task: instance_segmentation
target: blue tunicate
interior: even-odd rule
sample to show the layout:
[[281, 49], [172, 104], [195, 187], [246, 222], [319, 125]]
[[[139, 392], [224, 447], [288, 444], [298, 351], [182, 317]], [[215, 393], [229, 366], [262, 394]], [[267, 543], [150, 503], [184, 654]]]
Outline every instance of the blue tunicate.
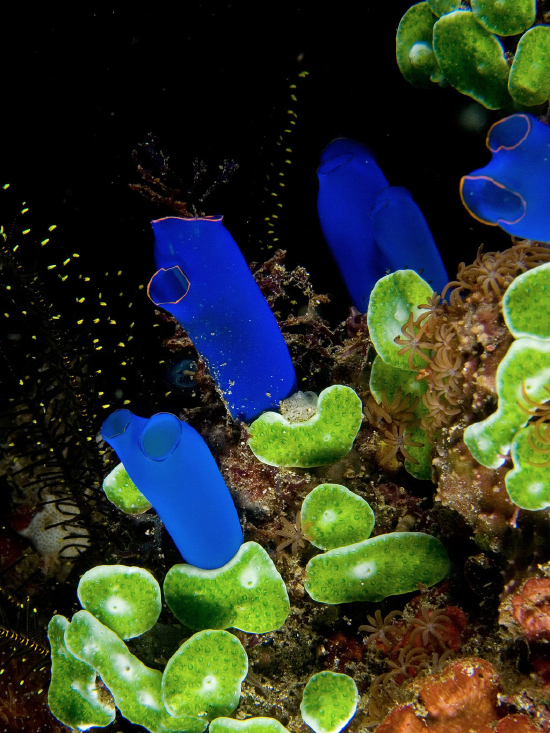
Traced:
[[225, 229], [220, 216], [188, 219], [170, 217], [152, 222], [155, 238], [155, 260], [158, 270], [149, 283], [149, 295], [154, 303], [169, 311], [183, 326], [206, 363], [234, 418], [250, 421], [266, 410], [275, 408], [296, 389], [296, 377], [288, 349], [274, 316], [253, 277], [242, 254], [230, 233]]
[[102, 436], [116, 452], [133, 482], [155, 509], [186, 562], [202, 569], [216, 569], [230, 561], [237, 552], [243, 540], [239, 519], [229, 491], [205, 442], [196, 430], [170, 413], [159, 413], [149, 419], [137, 416], [127, 409], [114, 411], [104, 422], [101, 429]]
[[511, 235], [550, 243], [550, 209], [548, 205], [548, 191], [550, 187], [550, 127], [529, 114], [514, 114], [494, 124], [489, 131], [486, 143], [492, 154], [490, 163], [462, 178], [460, 186], [461, 197], [470, 214], [483, 223], [499, 226]]
[[349, 139], [342, 138], [333, 141], [323, 151], [318, 172], [319, 184], [318, 211], [322, 232], [336, 261], [354, 304], [362, 312], [366, 312], [370, 293], [376, 282], [387, 273], [402, 269], [414, 269], [436, 290], [441, 290], [448, 280], [441, 258], [423, 214], [406, 189], [390, 186], [371, 153], [366, 147]]

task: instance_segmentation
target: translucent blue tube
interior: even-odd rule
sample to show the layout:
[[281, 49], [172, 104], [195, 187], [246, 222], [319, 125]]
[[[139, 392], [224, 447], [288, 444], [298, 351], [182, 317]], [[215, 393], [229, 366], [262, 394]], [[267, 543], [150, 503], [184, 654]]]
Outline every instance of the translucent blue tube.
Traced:
[[414, 269], [439, 292], [449, 280], [430, 231], [422, 213], [406, 189], [390, 186], [371, 153], [366, 147], [352, 140], [342, 138], [332, 141], [323, 152], [319, 168], [318, 214], [324, 237], [335, 259], [354, 305], [362, 312], [366, 311], [371, 290], [376, 282], [387, 273], [402, 269]]
[[185, 561], [194, 566], [206, 569], [220, 568], [233, 558], [244, 540], [237, 513], [229, 491], [205, 442], [196, 430], [170, 413], [159, 413], [149, 419], [140, 417], [125, 409], [114, 411], [104, 422], [101, 429], [102, 436], [116, 452], [133, 482], [154, 507]]
[[550, 127], [529, 114], [514, 114], [496, 123], [490, 128], [486, 143], [492, 154], [492, 159], [488, 164], [461, 179], [460, 190], [462, 200], [471, 215], [483, 223], [500, 226], [504, 231], [516, 236], [550, 243], [550, 209], [548, 193], [550, 189]]
[[155, 260], [158, 270], [149, 283], [149, 296], [154, 303], [169, 311], [182, 325], [205, 361], [233, 416], [248, 422], [265, 410], [278, 408], [280, 401], [296, 390], [296, 377], [288, 349], [275, 319], [235, 241], [223, 225], [220, 217], [185, 219], [170, 217], [152, 222], [155, 238]]

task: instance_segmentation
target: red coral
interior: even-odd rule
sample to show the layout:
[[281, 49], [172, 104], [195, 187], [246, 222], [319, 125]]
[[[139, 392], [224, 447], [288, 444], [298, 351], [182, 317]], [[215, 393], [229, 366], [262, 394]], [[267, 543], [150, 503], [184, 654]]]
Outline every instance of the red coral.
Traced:
[[519, 594], [513, 596], [512, 601], [513, 618], [520, 624], [527, 639], [532, 640], [539, 638], [550, 638], [550, 578], [543, 578], [531, 579], [527, 581]]
[[327, 652], [326, 667], [341, 673], [345, 673], [347, 667], [350, 663], [363, 661], [364, 647], [363, 643], [358, 641], [354, 638], [345, 636], [342, 632], [337, 632], [326, 640], [325, 645], [325, 651]]

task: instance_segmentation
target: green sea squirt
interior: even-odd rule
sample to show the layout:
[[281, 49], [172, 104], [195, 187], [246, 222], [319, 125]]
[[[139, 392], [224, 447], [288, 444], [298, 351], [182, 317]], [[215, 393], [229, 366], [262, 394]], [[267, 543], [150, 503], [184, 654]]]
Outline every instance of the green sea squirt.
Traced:
[[253, 453], [260, 461], [269, 465], [283, 467], [314, 467], [336, 463], [350, 451], [362, 421], [362, 402], [352, 388], [341, 385], [333, 385], [320, 392], [316, 413], [308, 419], [300, 422], [291, 422], [277, 412], [265, 412], [249, 426], [249, 445]]
[[357, 601], [379, 602], [387, 597], [417, 590], [419, 582], [428, 587], [437, 583], [445, 577], [449, 569], [449, 559], [445, 549], [438, 539], [425, 533], [405, 532], [395, 532], [381, 535], [346, 547], [341, 547], [313, 557], [307, 564], [304, 587], [313, 600], [329, 604], [347, 603]]
[[350, 676], [330, 671], [323, 671], [312, 676], [305, 687], [300, 708], [304, 722], [317, 733], [337, 733], [344, 728], [353, 717], [356, 711], [359, 698], [357, 687], [354, 681]]
[[180, 622], [193, 629], [222, 629], [233, 627], [249, 633], [265, 633], [280, 627], [288, 616], [290, 608], [286, 587], [267, 552], [257, 543], [250, 542], [243, 544], [233, 559], [219, 570], [205, 570], [184, 564], [175, 565], [167, 573], [164, 584], [164, 591], [166, 603]]

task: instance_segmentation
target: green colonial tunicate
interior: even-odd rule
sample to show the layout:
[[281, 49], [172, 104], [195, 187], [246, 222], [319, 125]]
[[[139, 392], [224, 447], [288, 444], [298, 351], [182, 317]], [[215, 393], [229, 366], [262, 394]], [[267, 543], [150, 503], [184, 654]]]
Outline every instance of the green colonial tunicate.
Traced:
[[504, 295], [502, 305], [506, 325], [515, 338], [531, 337], [543, 340], [550, 340], [550, 262], [520, 274], [511, 284]]
[[122, 463], [119, 463], [107, 476], [103, 482], [103, 489], [108, 499], [122, 511], [129, 514], [142, 514], [153, 506], [137, 488], [128, 475]]
[[169, 713], [178, 718], [186, 717], [207, 722], [221, 716], [229, 715], [235, 710], [239, 702], [241, 684], [248, 672], [248, 658], [239, 640], [228, 632], [220, 630], [207, 630], [195, 634], [181, 646], [168, 662], [162, 677], [162, 691], [164, 704]]
[[355, 682], [350, 676], [329, 671], [323, 671], [312, 676], [306, 685], [300, 707], [302, 717], [305, 723], [317, 733], [337, 733], [344, 728], [353, 717], [356, 712], [359, 695]]
[[320, 392], [316, 415], [302, 422], [290, 422], [278, 413], [265, 412], [249, 426], [249, 445], [256, 458], [269, 465], [285, 467], [314, 467], [336, 463], [350, 451], [362, 421], [362, 402], [352, 388], [341, 385], [333, 385]]
[[206, 727], [208, 720], [201, 718], [183, 715], [176, 718], [168, 713], [163, 705], [161, 692], [162, 674], [157, 670], [150, 669], [131, 653], [118, 635], [85, 610], [75, 614], [65, 632], [64, 638], [66, 646], [71, 654], [94, 669], [113, 696], [115, 703], [121, 714], [131, 722], [143, 726], [152, 733], [162, 733], [167, 730], [191, 733], [201, 733]]
[[92, 568], [83, 575], [78, 585], [77, 594], [82, 607], [111, 629], [123, 639], [128, 639], [139, 636], [153, 627], [157, 621], [162, 608], [161, 596], [159, 584], [151, 574], [143, 568], [118, 565], [104, 565]]
[[461, 3], [461, 0], [428, 0], [428, 4], [434, 14], [438, 17], [440, 17], [445, 14], [452, 12], [460, 7]]
[[399, 68], [405, 79], [411, 84], [421, 87], [429, 87], [442, 78], [432, 47], [433, 26], [436, 20], [427, 2], [422, 2], [414, 5], [405, 13], [399, 24], [396, 39], [396, 57]]
[[378, 403], [382, 402], [383, 393], [390, 404], [399, 394], [403, 396], [409, 394], [414, 398], [418, 396], [418, 402], [413, 411], [415, 420], [407, 429], [406, 434], [409, 443], [420, 443], [420, 446], [407, 444], [407, 451], [416, 461], [416, 463], [406, 458], [404, 462], [405, 470], [416, 478], [424, 480], [430, 480], [432, 476], [432, 443], [419, 421], [429, 413], [421, 399], [428, 387], [426, 380], [417, 380], [418, 372], [413, 370], [397, 368], [386, 363], [378, 354], [372, 364], [370, 379], [370, 391]]
[[509, 78], [509, 91], [514, 100], [518, 103], [527, 106], [541, 105], [547, 101], [550, 93], [550, 26], [536, 26], [523, 33], [516, 50]]
[[458, 10], [441, 17], [434, 26], [433, 46], [436, 57], [443, 74], [450, 84], [460, 92], [471, 97], [489, 109], [499, 109], [509, 106], [512, 102], [508, 89], [509, 68], [500, 40], [480, 25], [472, 12], [465, 10]]
[[302, 528], [309, 524], [306, 531], [308, 536], [313, 544], [320, 549], [327, 550], [356, 543], [368, 538], [373, 530], [375, 522], [374, 512], [366, 501], [343, 486], [336, 484], [321, 484], [308, 494], [302, 505], [301, 512], [301, 520]]
[[550, 456], [550, 445], [541, 441], [535, 425], [531, 424], [524, 429], [518, 431], [512, 441], [511, 454], [514, 464], [514, 468], [506, 473], [505, 480], [506, 488], [512, 501], [521, 508], [536, 511], [550, 507], [550, 480], [549, 476]]
[[[399, 270], [381, 278], [376, 284], [371, 292], [367, 315], [367, 319], [370, 337], [377, 352], [386, 363], [398, 368], [410, 371], [407, 354], [397, 354], [403, 347], [395, 343], [395, 338], [403, 336], [402, 329], [412, 311], [414, 321], [423, 312], [418, 309], [418, 305], [426, 302], [433, 294], [432, 287], [413, 270]], [[425, 362], [415, 354], [413, 366], [418, 367], [425, 366]]]
[[115, 708], [109, 696], [101, 692], [101, 688], [98, 683], [96, 671], [89, 665], [75, 658], [66, 648], [64, 638], [65, 631], [70, 623], [64, 616], [56, 615], [51, 620], [48, 626], [48, 636], [51, 648], [51, 680], [48, 692], [48, 705], [53, 715], [61, 722], [73, 729], [85, 730], [90, 727], [105, 727], [115, 719]]
[[164, 582], [164, 591], [166, 602], [180, 622], [193, 629], [222, 629], [232, 627], [251, 633], [264, 633], [279, 628], [286, 620], [290, 607], [285, 584], [266, 551], [254, 541], [242, 545], [232, 560], [220, 569], [206, 570], [185, 564], [174, 565], [168, 572]]
[[[464, 433], [465, 443], [476, 460], [487, 468], [497, 468], [503, 464], [510, 451], [512, 441], [518, 430], [526, 425], [530, 418], [524, 409], [529, 407], [525, 400], [524, 391], [533, 402], [545, 402], [549, 396], [544, 386], [550, 385], [550, 343], [533, 338], [521, 338], [513, 342], [497, 369], [496, 378], [496, 389], [498, 396], [498, 409], [485, 420], [468, 426]], [[536, 307], [542, 309], [542, 305], [537, 303]]]
[[212, 721], [209, 728], [209, 733], [288, 733], [288, 730], [279, 722], [276, 719], [267, 717], [256, 717], [240, 720], [224, 717], [220, 717]]
[[536, 0], [471, 0], [471, 8], [476, 20], [489, 32], [502, 36], [509, 36], [521, 33], [532, 26], [535, 20], [536, 12]]
[[316, 601], [329, 604], [335, 604], [362, 601], [378, 602], [389, 596], [417, 590], [419, 582], [427, 586], [432, 586], [444, 578], [449, 568], [449, 558], [441, 542], [433, 536], [422, 533], [397, 532], [378, 536], [350, 546], [336, 549], [312, 558], [306, 568], [305, 590]]

